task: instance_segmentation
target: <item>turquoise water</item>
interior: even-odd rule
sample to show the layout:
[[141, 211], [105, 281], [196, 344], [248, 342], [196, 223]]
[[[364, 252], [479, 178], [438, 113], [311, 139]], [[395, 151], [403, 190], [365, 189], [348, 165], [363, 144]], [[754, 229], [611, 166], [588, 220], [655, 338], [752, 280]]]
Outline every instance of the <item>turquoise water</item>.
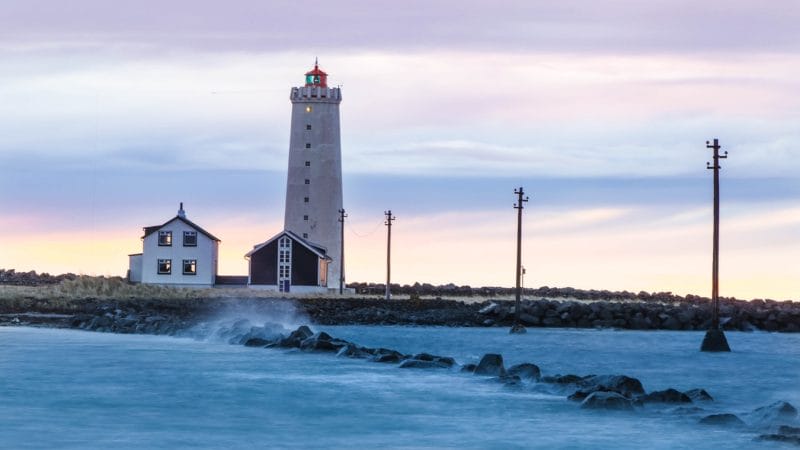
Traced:
[[705, 388], [717, 399], [700, 411], [680, 412], [669, 406], [648, 406], [635, 412], [604, 412], [583, 410], [564, 398], [570, 393], [545, 384], [534, 384], [515, 389], [455, 371], [414, 370], [320, 354], [243, 347], [210, 340], [28, 328], [0, 328], [0, 447], [5, 448], [388, 448], [782, 448], [779, 444], [753, 441], [762, 428], [731, 430], [697, 425], [698, 417], [715, 412], [734, 412], [746, 419], [750, 410], [781, 399], [800, 407], [800, 334], [728, 333], [732, 354], [706, 354], [698, 352], [703, 333], [549, 329], [534, 329], [524, 336], [511, 336], [503, 329], [380, 327], [315, 327], [363, 345], [388, 347], [407, 353], [423, 351], [455, 357], [460, 363], [475, 362], [485, 352], [502, 352], [508, 365], [520, 362], [535, 362], [545, 374], [625, 374], [639, 378], [647, 390]]

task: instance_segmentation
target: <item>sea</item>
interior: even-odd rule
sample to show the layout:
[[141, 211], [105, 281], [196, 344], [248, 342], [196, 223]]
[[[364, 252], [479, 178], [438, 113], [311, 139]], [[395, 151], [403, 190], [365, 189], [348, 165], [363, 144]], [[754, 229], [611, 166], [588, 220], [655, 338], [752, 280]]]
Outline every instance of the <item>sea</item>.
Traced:
[[[640, 379], [646, 390], [705, 388], [716, 400], [689, 406], [647, 405], [634, 411], [587, 410], [566, 398], [572, 391], [545, 383], [530, 383], [515, 387], [453, 369], [399, 369], [395, 364], [383, 364], [319, 353], [244, 347], [207, 334], [178, 337], [101, 333], [62, 329], [0, 327], [0, 448], [21, 449], [338, 448], [343, 449], [402, 448], [514, 449], [518, 448], [613, 449], [667, 449], [786, 448], [790, 444], [757, 440], [766, 428], [752, 423], [753, 409], [781, 400], [800, 407], [800, 334], [727, 332], [733, 352], [713, 354], [698, 351], [704, 333], [690, 332], [565, 329], [529, 329], [526, 335], [509, 335], [508, 329], [382, 326], [315, 326], [311, 328], [367, 346], [392, 348], [407, 354], [422, 352], [454, 357], [459, 363], [475, 363], [486, 353], [501, 353], [507, 366], [528, 361], [537, 364], [544, 374], [623, 374]], [[735, 413], [749, 425], [731, 428], [698, 424], [700, 417], [717, 413]]]

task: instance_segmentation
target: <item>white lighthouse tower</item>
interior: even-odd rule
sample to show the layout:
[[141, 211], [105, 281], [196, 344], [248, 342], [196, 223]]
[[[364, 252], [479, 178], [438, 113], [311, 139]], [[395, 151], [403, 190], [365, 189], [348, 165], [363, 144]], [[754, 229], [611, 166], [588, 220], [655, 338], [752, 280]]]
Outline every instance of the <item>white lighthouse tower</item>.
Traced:
[[343, 206], [339, 106], [341, 99], [340, 88], [327, 87], [327, 74], [315, 63], [314, 69], [305, 74], [305, 86], [291, 88], [290, 98], [292, 105], [291, 128], [284, 228], [311, 242], [325, 247], [327, 255], [333, 260], [328, 264], [327, 285], [338, 284], [342, 268], [340, 259], [341, 251], [339, 211]]

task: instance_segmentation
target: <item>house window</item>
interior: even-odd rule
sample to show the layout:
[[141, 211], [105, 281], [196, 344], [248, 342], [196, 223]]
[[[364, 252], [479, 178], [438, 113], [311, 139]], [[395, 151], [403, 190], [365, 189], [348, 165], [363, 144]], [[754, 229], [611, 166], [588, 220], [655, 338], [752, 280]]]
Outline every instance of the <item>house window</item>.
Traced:
[[158, 268], [158, 274], [171, 274], [171, 259], [158, 259], [158, 265], [157, 270]]
[[304, 197], [304, 203], [309, 203], [309, 197]]
[[158, 245], [161, 246], [172, 246], [172, 232], [170, 231], [159, 231], [158, 240]]
[[278, 285], [280, 291], [285, 292], [290, 290], [291, 276], [292, 240], [288, 237], [284, 236], [279, 239], [278, 244], [279, 249], [278, 256]]
[[311, 147], [311, 143], [306, 143], [305, 146], [306, 149], [310, 149]]
[[188, 247], [196, 247], [197, 245], [197, 232], [195, 231], [184, 231], [183, 234], [183, 246]]
[[196, 259], [184, 259], [183, 262], [183, 275], [196, 275], [197, 263]]
[[306, 130], [311, 130], [312, 128], [311, 124], [307, 124], [306, 126]]
[[311, 163], [310, 161], [305, 161], [305, 165], [306, 167], [310, 167]]
[[290, 250], [280, 250], [279, 253], [279, 263], [289, 263], [290, 261]]
[[310, 179], [305, 179], [305, 184], [308, 185], [310, 184]]
[[306, 114], [307, 113], [311, 113], [313, 110], [312, 106], [308, 105], [307, 105], [305, 109]]
[[308, 215], [304, 215], [303, 219], [306, 221], [310, 218], [309, 217]]

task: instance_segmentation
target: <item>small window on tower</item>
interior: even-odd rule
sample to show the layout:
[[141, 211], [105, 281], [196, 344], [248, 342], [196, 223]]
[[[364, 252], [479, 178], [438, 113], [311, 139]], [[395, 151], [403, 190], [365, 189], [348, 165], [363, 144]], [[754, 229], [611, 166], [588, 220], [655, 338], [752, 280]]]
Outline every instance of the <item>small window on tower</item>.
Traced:
[[303, 238], [308, 238], [308, 233], [303, 233]]
[[306, 143], [305, 146], [306, 149], [310, 149], [311, 147], [311, 143]]
[[311, 124], [307, 124], [306, 126], [306, 130], [310, 130], [312, 129], [312, 125]]
[[310, 167], [311, 163], [310, 161], [305, 161], [305, 165], [306, 167]]
[[308, 105], [307, 105], [305, 109], [306, 114], [307, 113], [311, 113], [313, 111], [312, 106]]
[[305, 179], [305, 184], [308, 185], [310, 184], [310, 179]]
[[304, 203], [309, 203], [309, 197], [304, 197]]
[[308, 215], [304, 215], [304, 220], [307, 221], [309, 220], [309, 216]]

